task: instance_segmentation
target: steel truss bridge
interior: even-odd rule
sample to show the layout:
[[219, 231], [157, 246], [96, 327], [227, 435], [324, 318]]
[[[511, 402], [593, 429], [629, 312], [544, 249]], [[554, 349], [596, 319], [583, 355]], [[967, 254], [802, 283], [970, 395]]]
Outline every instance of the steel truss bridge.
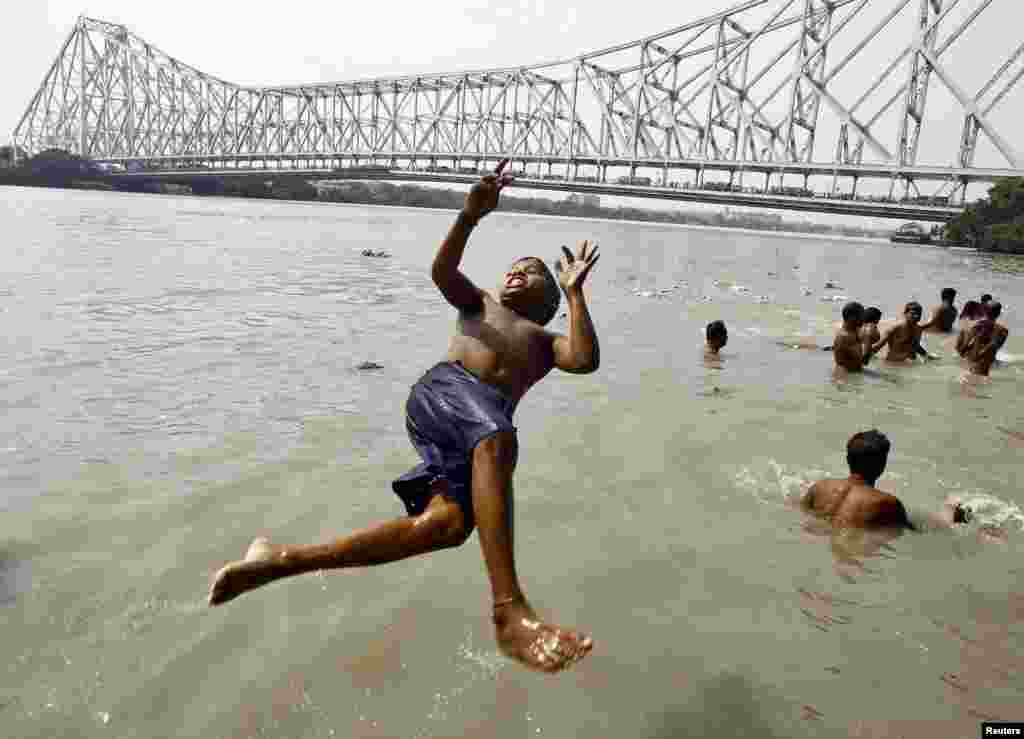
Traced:
[[1013, 23], [1021, 0], [748, 0], [724, 11], [635, 41], [557, 61], [510, 68], [289, 86], [251, 87], [228, 83], [176, 60], [120, 25], [81, 16], [66, 40], [13, 133], [13, 143], [31, 154], [57, 147], [125, 171], [122, 177], [243, 176], [364, 176], [461, 181], [507, 156], [526, 181], [545, 188], [849, 213], [943, 219], [959, 210], [973, 185], [1024, 174], [1024, 159], [1012, 142], [1016, 114], [1005, 105], [1024, 73], [1024, 42], [1011, 50], [989, 41], [984, 22]]

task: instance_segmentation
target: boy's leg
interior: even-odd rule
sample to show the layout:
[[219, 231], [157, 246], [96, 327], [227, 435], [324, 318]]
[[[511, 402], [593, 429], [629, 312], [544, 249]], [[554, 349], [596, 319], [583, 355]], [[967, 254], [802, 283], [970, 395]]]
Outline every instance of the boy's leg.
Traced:
[[555, 673], [582, 658], [592, 649], [592, 641], [575, 632], [541, 622], [523, 594], [515, 569], [513, 546], [512, 495], [512, 479], [518, 452], [517, 441], [514, 432], [501, 432], [481, 441], [474, 450], [472, 476], [474, 515], [494, 598], [494, 620], [499, 647], [508, 656], [532, 668]]
[[222, 604], [248, 591], [282, 578], [318, 570], [365, 566], [391, 562], [440, 549], [457, 546], [464, 542], [471, 531], [458, 504], [444, 495], [446, 482], [440, 481], [435, 486], [431, 500], [424, 512], [417, 517], [404, 517], [378, 524], [323, 545], [293, 546], [274, 545], [262, 538], [253, 541], [244, 559], [228, 564], [217, 573], [209, 593], [209, 605]]

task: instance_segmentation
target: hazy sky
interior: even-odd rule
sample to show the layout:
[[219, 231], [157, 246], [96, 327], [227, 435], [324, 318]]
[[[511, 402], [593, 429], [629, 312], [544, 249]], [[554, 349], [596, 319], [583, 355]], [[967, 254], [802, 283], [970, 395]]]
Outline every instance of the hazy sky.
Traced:
[[[6, 142], [79, 13], [123, 24], [169, 54], [197, 68], [232, 82], [255, 85], [325, 81], [513, 65], [568, 57], [663, 30], [734, 5], [737, 0], [707, 0], [683, 4], [677, 0], [634, 0], [602, 3], [567, 0], [407, 0], [282, 3], [270, 4], [183, 0], [172, 2], [140, 2], [136, 0], [37, 0], [33, 2], [11, 2], [4, 16], [5, 38], [0, 47], [0, 66], [5, 84], [0, 101], [0, 142]], [[996, 0], [985, 13], [974, 37], [963, 38], [970, 48], [951, 59], [957, 74], [968, 73], [964, 85], [971, 94], [1020, 42], [1019, 17], [1021, 0]], [[950, 95], [933, 77], [928, 128], [935, 142], [923, 142], [922, 147], [952, 164], [964, 115]], [[995, 123], [1020, 153], [1024, 151], [1018, 120], [1024, 113], [1024, 85], [1022, 81], [999, 110]], [[894, 43], [862, 55], [855, 64], [856, 84], [866, 84], [907, 38], [903, 33]], [[871, 0], [870, 7], [881, 13], [896, 0]], [[990, 146], [981, 166], [1003, 166], [1003, 162], [990, 159]], [[980, 0], [962, 0], [965, 13]], [[832, 153], [819, 151], [819, 159]]]

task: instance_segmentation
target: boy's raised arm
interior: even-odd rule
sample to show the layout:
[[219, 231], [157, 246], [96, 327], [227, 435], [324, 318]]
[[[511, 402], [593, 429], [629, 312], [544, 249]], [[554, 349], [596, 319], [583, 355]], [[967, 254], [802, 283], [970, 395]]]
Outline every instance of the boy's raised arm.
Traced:
[[555, 335], [552, 345], [555, 366], [564, 371], [582, 374], [595, 372], [600, 362], [599, 344], [583, 293], [583, 282], [599, 258], [596, 249], [585, 240], [580, 246], [579, 255], [574, 255], [563, 245], [564, 255], [556, 265], [560, 285], [566, 296], [569, 307], [569, 335]]
[[472, 187], [466, 197], [464, 207], [455, 220], [434, 259], [431, 272], [432, 279], [449, 303], [461, 312], [476, 313], [482, 309], [482, 292], [459, 268], [468, 238], [480, 219], [496, 207], [501, 189], [511, 182], [511, 175], [501, 173], [508, 160], [499, 162], [494, 174], [487, 175]]

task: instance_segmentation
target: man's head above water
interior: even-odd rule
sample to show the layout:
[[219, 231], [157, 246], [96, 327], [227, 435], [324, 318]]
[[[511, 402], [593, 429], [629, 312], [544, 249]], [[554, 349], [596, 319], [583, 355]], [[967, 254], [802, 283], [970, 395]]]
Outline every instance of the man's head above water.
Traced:
[[908, 323], [915, 324], [920, 323], [923, 313], [923, 308], [919, 302], [911, 301], [905, 305], [904, 315]]
[[847, 445], [847, 460], [851, 474], [858, 474], [868, 484], [873, 486], [884, 471], [891, 445], [887, 437], [876, 429], [857, 433], [850, 438]]
[[844, 323], [855, 329], [860, 327], [863, 324], [865, 311], [864, 307], [860, 302], [852, 301], [843, 306], [842, 312], [842, 318]]
[[728, 340], [728, 332], [725, 323], [719, 319], [706, 325], [706, 340], [708, 348], [716, 352], [726, 345]]
[[499, 300], [502, 305], [541, 325], [547, 325], [556, 315], [560, 304], [561, 296], [558, 282], [541, 258], [525, 257], [514, 262], [503, 277], [498, 289]]

